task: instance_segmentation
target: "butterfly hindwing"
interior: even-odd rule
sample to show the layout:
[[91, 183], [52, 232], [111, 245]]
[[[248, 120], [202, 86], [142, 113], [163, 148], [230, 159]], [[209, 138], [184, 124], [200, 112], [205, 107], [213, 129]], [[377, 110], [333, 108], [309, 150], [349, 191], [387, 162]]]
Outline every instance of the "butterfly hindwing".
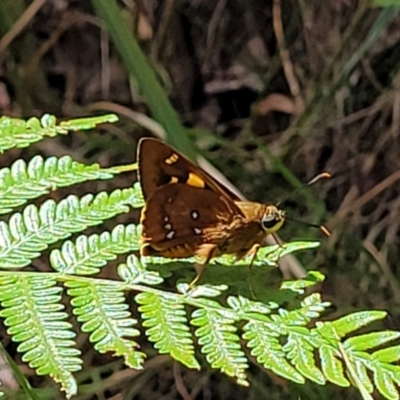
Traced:
[[201, 243], [204, 239], [205, 232], [211, 227], [218, 228], [222, 231], [230, 224], [234, 217], [224, 199], [218, 194], [202, 188], [188, 186], [184, 184], [173, 184], [164, 186], [158, 189], [148, 201], [142, 216], [143, 234], [145, 241], [159, 248], [180, 245], [192, 242]]

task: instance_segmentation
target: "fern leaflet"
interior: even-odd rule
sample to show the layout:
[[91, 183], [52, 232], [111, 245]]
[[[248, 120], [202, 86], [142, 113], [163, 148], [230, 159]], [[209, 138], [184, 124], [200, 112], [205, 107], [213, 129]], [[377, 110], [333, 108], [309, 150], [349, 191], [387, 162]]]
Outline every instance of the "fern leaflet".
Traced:
[[26, 147], [33, 143], [37, 142], [47, 136], [52, 137], [61, 134], [65, 134], [69, 131], [75, 131], [81, 129], [87, 129], [95, 127], [98, 124], [106, 122], [115, 122], [118, 118], [112, 114], [103, 116], [79, 119], [72, 120], [56, 125], [56, 117], [45, 113], [40, 120], [34, 116], [26, 121], [21, 119], [6, 117], [0, 117], [0, 151], [3, 152], [8, 149], [15, 147], [22, 148]]
[[138, 344], [130, 339], [125, 339], [139, 336], [141, 332], [131, 327], [137, 324], [137, 321], [132, 318], [125, 300], [124, 293], [118, 289], [116, 285], [111, 282], [107, 283], [103, 282], [101, 283], [67, 280], [68, 293], [72, 298], [71, 303], [74, 308], [74, 314], [78, 316], [78, 321], [82, 323], [82, 332], [91, 333], [90, 340], [94, 345], [95, 349], [102, 353], [109, 351], [113, 352], [118, 356], [123, 356], [127, 365], [133, 368], [141, 369], [143, 364], [145, 354], [136, 350]]
[[[209, 307], [202, 309], [195, 310], [192, 315], [192, 325], [197, 326], [195, 334], [198, 338], [202, 353], [206, 355], [207, 360], [211, 366], [220, 370], [230, 376], [235, 377], [240, 384], [247, 386], [248, 384], [245, 371], [247, 370], [248, 366], [247, 360], [241, 348], [238, 335], [236, 333], [237, 329], [234, 325], [237, 318], [233, 312], [219, 310], [217, 305], [217, 307]], [[205, 301], [210, 306], [215, 302], [212, 301]]]
[[194, 356], [194, 347], [187, 320], [186, 313], [183, 303], [179, 301], [179, 297], [160, 292], [160, 293], [147, 292], [138, 294], [134, 299], [140, 305], [139, 310], [144, 321], [142, 325], [146, 327], [146, 333], [150, 341], [155, 343], [155, 347], [161, 354], [167, 354], [191, 368], [199, 368], [199, 365]]
[[8, 224], [0, 220], [0, 268], [21, 268], [27, 265], [52, 243], [65, 238], [90, 226], [96, 225], [118, 214], [129, 211], [128, 205], [134, 205], [137, 201], [135, 189], [125, 189], [123, 190], [116, 190], [110, 194], [102, 192], [95, 196], [90, 194], [81, 198], [71, 195], [57, 204], [54, 200], [48, 200], [38, 210], [36, 206], [32, 205], [27, 206], [22, 213], [16, 213], [12, 215]]
[[64, 274], [85, 275], [90, 275], [98, 273], [102, 267], [106, 265], [108, 260], [114, 260], [118, 254], [122, 254], [139, 249], [139, 236], [136, 225], [131, 224], [127, 226], [117, 225], [111, 233], [106, 231], [99, 235], [95, 234], [89, 236], [83, 235], [79, 236], [74, 242], [70, 241], [65, 241], [60, 249], [53, 250], [50, 255], [50, 262], [54, 270]]
[[40, 156], [35, 156], [28, 164], [23, 160], [20, 159], [14, 162], [10, 168], [4, 168], [0, 170], [0, 214], [11, 212], [13, 208], [24, 204], [27, 200], [39, 197], [59, 187], [66, 187], [81, 182], [98, 179], [111, 179], [118, 171], [115, 169], [102, 170], [98, 164], [86, 165], [76, 162], [69, 156], [64, 156], [60, 158], [52, 157], [45, 160]]
[[24, 354], [22, 359], [35, 369], [39, 375], [50, 375], [56, 382], [60, 382], [63, 388], [70, 393], [77, 393], [76, 382], [71, 372], [80, 370], [82, 362], [79, 356], [80, 352], [76, 347], [74, 339], [76, 335], [72, 330], [72, 325], [66, 321], [68, 314], [63, 311], [65, 308], [61, 301], [62, 288], [57, 286], [57, 281], [49, 277], [40, 276], [32, 277], [20, 274], [6, 277], [0, 276], [0, 301], [3, 308], [0, 313], [8, 327], [7, 331], [14, 341], [22, 343], [18, 346], [18, 351]]

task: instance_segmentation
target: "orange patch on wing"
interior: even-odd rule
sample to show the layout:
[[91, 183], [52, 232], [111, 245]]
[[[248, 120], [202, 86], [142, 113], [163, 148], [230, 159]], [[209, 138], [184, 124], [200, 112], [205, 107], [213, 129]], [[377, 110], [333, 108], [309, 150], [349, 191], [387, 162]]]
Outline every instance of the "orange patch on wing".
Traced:
[[165, 163], [169, 165], [170, 165], [176, 162], [179, 158], [179, 156], [175, 153], [174, 152], [171, 156], [166, 159], [165, 158]]
[[191, 186], [203, 188], [205, 187], [205, 182], [199, 176], [194, 173], [189, 173], [189, 175], [188, 179], [186, 183]]

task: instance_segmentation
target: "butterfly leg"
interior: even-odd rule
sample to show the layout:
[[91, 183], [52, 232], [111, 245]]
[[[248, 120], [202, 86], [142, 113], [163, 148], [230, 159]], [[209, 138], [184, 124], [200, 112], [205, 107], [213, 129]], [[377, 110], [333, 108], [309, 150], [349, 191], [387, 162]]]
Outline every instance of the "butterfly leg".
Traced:
[[279, 247], [283, 248], [282, 242], [281, 241], [278, 237], [278, 236], [273, 233], [271, 234], [274, 239], [277, 245], [278, 243]]
[[[240, 253], [237, 253], [236, 256], [237, 260], [239, 260], [244, 257], [251, 256], [251, 258], [250, 263], [248, 268], [250, 269], [257, 255], [260, 245], [259, 243], [255, 243], [248, 251]], [[249, 286], [250, 293], [253, 298], [254, 299], [258, 299], [257, 298], [254, 292], [253, 286], [251, 280], [251, 274], [248, 274], [248, 278], [247, 278]]]
[[213, 244], [204, 244], [200, 246], [200, 248], [196, 251], [196, 255], [200, 257], [203, 260], [200, 262], [195, 264], [195, 269], [197, 273], [197, 274], [194, 280], [190, 283], [190, 287], [194, 287], [198, 281], [199, 281], [205, 270], [207, 265], [211, 259], [212, 258], [214, 257], [215, 250], [217, 249], [217, 245]]
[[260, 245], [259, 243], [255, 243], [250, 249], [245, 256], [251, 256], [250, 265], [249, 263], [249, 268], [251, 268], [254, 262], [257, 255], [258, 251], [260, 247]]
[[246, 257], [251, 256], [250, 265], [249, 263], [249, 267], [250, 269], [255, 259], [257, 254], [260, 247], [260, 243], [256, 243], [252, 245], [252, 246], [249, 250], [242, 252], [236, 253], [236, 260], [240, 260]]

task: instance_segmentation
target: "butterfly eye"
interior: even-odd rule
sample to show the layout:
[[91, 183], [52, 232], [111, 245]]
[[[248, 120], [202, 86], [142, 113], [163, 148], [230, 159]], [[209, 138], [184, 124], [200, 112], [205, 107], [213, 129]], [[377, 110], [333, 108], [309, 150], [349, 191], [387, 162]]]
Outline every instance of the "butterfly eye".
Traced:
[[272, 215], [265, 215], [261, 220], [261, 224], [263, 228], [263, 229], [268, 230], [274, 227], [280, 220], [276, 216]]
[[282, 225], [284, 221], [284, 217], [282, 211], [279, 210], [275, 207], [271, 206], [271, 207], [267, 209], [267, 210], [261, 219], [261, 224], [263, 229], [268, 232], [274, 232], [278, 230]]

